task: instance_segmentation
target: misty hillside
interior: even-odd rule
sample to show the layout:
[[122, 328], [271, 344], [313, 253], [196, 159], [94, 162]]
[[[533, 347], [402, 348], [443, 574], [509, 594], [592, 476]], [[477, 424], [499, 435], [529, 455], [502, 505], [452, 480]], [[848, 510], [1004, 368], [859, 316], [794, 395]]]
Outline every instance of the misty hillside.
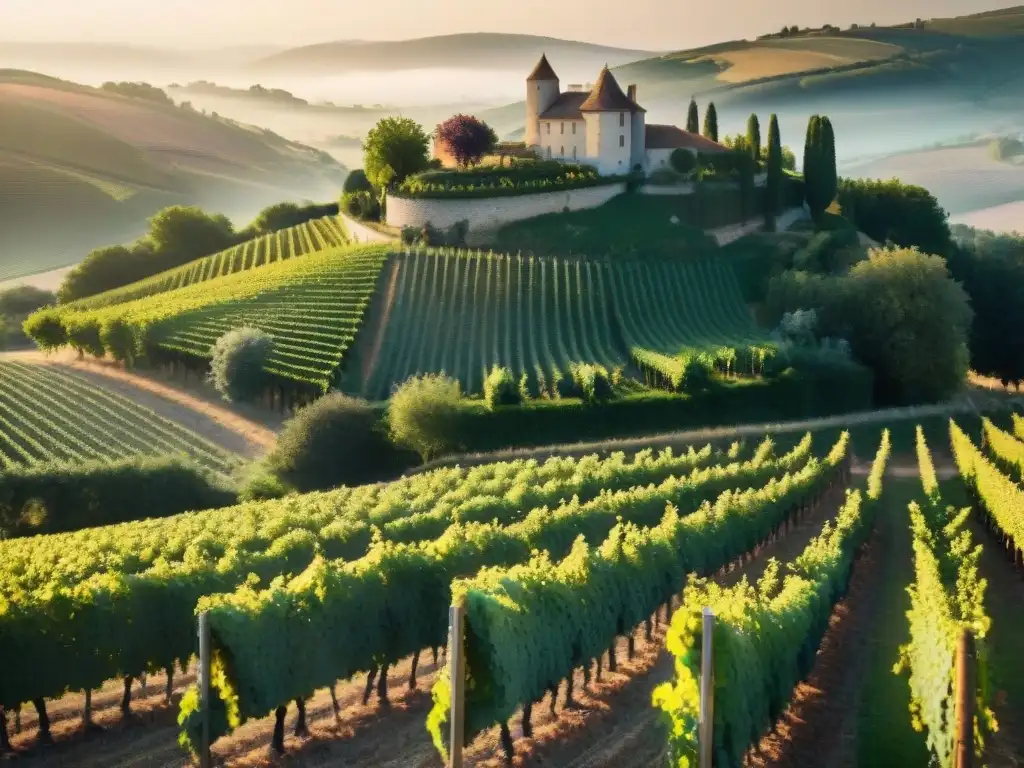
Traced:
[[92, 71], [118, 72], [124, 79], [134, 79], [142, 73], [165, 72], [201, 72], [211, 69], [236, 69], [284, 49], [266, 45], [226, 46], [222, 48], [202, 50], [182, 50], [114, 43], [15, 42], [0, 40], [0, 67], [38, 71], [53, 71], [56, 65], [62, 71], [77, 67]]
[[400, 41], [344, 41], [299, 47], [276, 53], [253, 64], [252, 71], [265, 74], [312, 75], [338, 74], [347, 71], [389, 71], [407, 69], [437, 68], [506, 69], [529, 72], [541, 54], [572, 61], [574, 65], [599, 68], [606, 63], [613, 66], [651, 57], [653, 52], [618, 48], [532, 35], [492, 33], [468, 33], [447, 35]]
[[195, 204], [236, 217], [248, 217], [265, 205], [285, 199], [333, 199], [344, 177], [346, 169], [323, 152], [289, 141], [269, 131], [173, 104], [159, 89], [120, 92], [88, 87], [29, 72], [0, 69], [0, 112], [4, 116], [0, 136], [0, 254], [17, 254], [22, 275], [78, 261], [93, 247], [134, 239], [144, 229], [147, 217], [171, 204]]

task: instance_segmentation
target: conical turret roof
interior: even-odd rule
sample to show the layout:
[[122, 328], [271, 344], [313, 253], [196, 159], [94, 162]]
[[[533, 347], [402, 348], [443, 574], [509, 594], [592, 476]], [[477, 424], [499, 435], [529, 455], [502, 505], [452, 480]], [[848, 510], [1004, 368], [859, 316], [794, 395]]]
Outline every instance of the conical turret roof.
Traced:
[[558, 81], [559, 79], [547, 59], [546, 54], [542, 54], [541, 58], [527, 79], [528, 82], [533, 81], [551, 80]]
[[646, 112], [625, 94], [606, 65], [602, 70], [590, 94], [579, 108], [581, 112], [621, 111], [638, 112]]

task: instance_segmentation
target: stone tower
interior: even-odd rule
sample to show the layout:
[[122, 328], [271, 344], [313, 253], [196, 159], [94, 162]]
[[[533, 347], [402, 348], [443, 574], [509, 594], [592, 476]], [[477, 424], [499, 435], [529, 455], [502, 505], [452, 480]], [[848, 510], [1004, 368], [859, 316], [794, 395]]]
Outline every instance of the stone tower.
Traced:
[[539, 116], [549, 108], [558, 98], [560, 94], [559, 79], [543, 53], [538, 63], [527, 79], [526, 108], [527, 108], [526, 119], [525, 142], [528, 147], [540, 145], [540, 137]]

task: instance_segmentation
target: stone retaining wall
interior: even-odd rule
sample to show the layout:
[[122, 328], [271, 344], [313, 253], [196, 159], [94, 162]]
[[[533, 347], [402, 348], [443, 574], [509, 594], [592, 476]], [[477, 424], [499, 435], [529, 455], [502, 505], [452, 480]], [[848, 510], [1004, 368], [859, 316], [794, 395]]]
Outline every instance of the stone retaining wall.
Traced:
[[548, 213], [594, 208], [625, 192], [626, 186], [624, 181], [612, 184], [553, 192], [548, 192], [500, 197], [444, 199], [434, 198], [406, 198], [389, 195], [386, 204], [388, 225], [400, 228], [408, 226], [420, 228], [429, 221], [434, 227], [445, 229], [462, 220], [468, 220], [470, 232], [495, 229], [503, 224], [530, 218]]

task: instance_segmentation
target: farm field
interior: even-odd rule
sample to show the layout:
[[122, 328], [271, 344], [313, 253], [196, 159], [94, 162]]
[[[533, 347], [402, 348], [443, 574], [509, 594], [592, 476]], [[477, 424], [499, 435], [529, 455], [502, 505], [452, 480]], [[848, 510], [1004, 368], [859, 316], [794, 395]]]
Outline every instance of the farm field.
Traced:
[[76, 310], [95, 309], [134, 300], [180, 288], [302, 255], [345, 245], [349, 241], [339, 217], [325, 217], [258, 237], [225, 250], [125, 286], [84, 298], [65, 305]]
[[709, 350], [722, 345], [741, 345], [767, 338], [755, 328], [740, 295], [730, 264], [712, 261], [615, 263], [574, 259], [433, 252], [393, 256], [394, 288], [382, 333], [382, 345], [363, 391], [369, 398], [385, 398], [393, 385], [417, 373], [444, 371], [459, 380], [465, 393], [480, 393], [486, 373], [495, 365], [509, 367], [517, 379], [525, 375], [533, 392], [550, 391], [574, 363], [599, 364], [611, 371], [651, 352], [670, 363], [684, 350]]
[[[893, 466], [882, 481], [881, 504], [874, 513], [866, 493], [877, 493], [881, 454], [865, 484], [869, 466], [826, 486], [816, 484], [816, 460], [808, 458], [806, 439], [781, 458], [773, 458], [764, 444], [734, 445], [727, 455], [706, 450], [669, 457], [646, 452], [644, 461], [555, 459], [542, 465], [532, 462], [443, 471], [382, 486], [301, 497], [316, 505], [318, 525], [379, 498], [376, 509], [389, 499], [387, 516], [410, 542], [408, 523], [423, 516], [412, 509], [435, 510], [444, 498], [474, 500], [469, 484], [482, 483], [500, 493], [529, 488], [529, 500], [510, 495], [525, 508], [559, 494], [567, 496], [573, 483], [589, 483], [578, 511], [546, 513], [540, 529], [514, 514], [475, 544], [450, 532], [422, 546], [427, 559], [418, 565], [417, 548], [368, 555], [375, 570], [363, 571], [359, 560], [313, 563], [304, 575], [283, 586], [262, 592], [240, 591], [221, 595], [203, 603], [212, 613], [217, 648], [235, 659], [217, 686], [229, 685], [239, 693], [243, 722], [214, 744], [214, 754], [229, 765], [268, 765], [265, 749], [273, 737], [275, 717], [262, 717], [279, 703], [301, 695], [297, 691], [320, 690], [305, 702], [307, 734], [291, 735], [295, 710], [290, 705], [283, 742], [289, 764], [313, 766], [329, 760], [361, 764], [441, 766], [424, 727], [431, 701], [425, 692], [447, 676], [446, 655], [435, 661], [428, 649], [445, 641], [447, 589], [432, 598], [434, 587], [422, 578], [422, 567], [436, 558], [442, 570], [447, 558], [458, 558], [457, 571], [443, 570], [442, 584], [460, 572], [473, 571], [476, 556], [498, 565], [501, 558], [514, 557], [495, 573], [509, 579], [525, 579], [534, 568], [555, 575], [558, 569], [542, 560], [527, 565], [492, 536], [528, 537], [532, 547], [551, 550], [553, 562], [568, 552], [581, 520], [590, 519], [582, 530], [588, 541], [601, 542], [611, 522], [595, 526], [598, 510], [609, 505], [639, 526], [635, 543], [640, 554], [665, 526], [681, 526], [679, 544], [689, 549], [699, 538], [701, 511], [657, 522], [657, 507], [628, 491], [631, 501], [624, 507], [611, 502], [612, 497], [590, 495], [615, 477], [614, 487], [625, 488], [654, 476], [695, 469], [692, 501], [679, 504], [681, 511], [717, 495], [713, 487], [771, 488], [788, 467], [791, 479], [778, 486], [779, 501], [735, 529], [737, 535], [753, 535], [752, 555], [719, 572], [714, 560], [705, 567], [722, 589], [734, 591], [742, 577], [754, 582], [768, 571], [771, 558], [790, 563], [814, 546], [825, 520], [831, 521], [840, 551], [848, 553], [835, 567], [852, 568], [849, 586], [834, 595], [835, 609], [827, 608], [820, 654], [799, 672], [799, 683], [783, 709], [784, 728], [765, 734], [759, 743], [760, 766], [789, 764], [818, 767], [841, 765], [925, 767], [928, 763], [923, 736], [910, 729], [909, 695], [906, 679], [892, 673], [899, 646], [912, 638], [906, 616], [906, 588], [915, 577], [906, 504], [925, 499], [921, 478], [904, 472], [906, 465]], [[622, 765], [656, 766], [664, 764], [668, 737], [651, 697], [653, 690], [673, 678], [672, 655], [664, 649], [666, 634], [678, 637], [681, 625], [680, 604], [671, 602], [676, 614], [669, 629], [662, 621], [661, 598], [654, 598], [657, 619], [644, 630], [645, 607], [625, 620], [628, 627], [639, 624], [633, 633], [608, 630], [592, 651], [598, 656], [613, 643], [618, 669], [605, 668], [600, 680], [591, 666], [574, 664], [566, 670], [574, 679], [574, 694], [561, 687], [556, 710], [549, 711], [547, 699], [532, 712], [532, 737], [523, 737], [519, 707], [514, 707], [510, 730], [518, 765]], [[81, 717], [81, 696], [73, 694], [50, 702], [52, 733], [61, 743], [59, 752], [32, 750], [38, 722], [30, 708], [21, 710], [19, 733], [10, 732], [27, 765], [47, 765], [59, 753], [61, 765], [91, 765], [129, 755], [134, 765], [188, 766], [176, 743], [175, 708], [164, 704], [165, 676], [153, 673], [147, 680], [145, 694], [134, 682], [132, 706], [147, 723], [124, 726], [118, 722], [121, 684], [95, 685], [92, 716], [109, 730], [101, 737], [82, 742], [75, 732]], [[988, 580], [984, 606], [991, 621], [990, 642], [995, 686], [991, 696], [996, 718], [1006, 726], [989, 741], [991, 765], [1013, 765], [1009, 756], [1019, 749], [1014, 733], [1024, 702], [1011, 643], [1019, 624], [1019, 600], [1024, 597], [1018, 573], [984, 525], [969, 523], [970, 534], [984, 547], [980, 576]], [[376, 569], [385, 569], [395, 597], [386, 597], [380, 609], [393, 620], [412, 610], [419, 619], [401, 622], [400, 634], [389, 633], [387, 687], [372, 693], [362, 673], [326, 691], [335, 676], [347, 680], [355, 671], [373, 669], [351, 643], [319, 645], [351, 624], [343, 600], [320, 604], [310, 590], [371, 589]], [[469, 765], [502, 766], [506, 739], [491, 719], [485, 700], [470, 699], [468, 711], [481, 713], [483, 730], [467, 747]], [[958, 507], [968, 504], [972, 479], [965, 484], [939, 444], [933, 454], [943, 500]], [[795, 522], [771, 534], [773, 523], [786, 516], [790, 497], [801, 486], [820, 495]], [[283, 531], [276, 501], [246, 508], [253, 522], [268, 512], [256, 529]], [[552, 627], [583, 620], [569, 613], [517, 628], [545, 641]], [[313, 620], [313, 625], [279, 619], [275, 603], [282, 600]], [[32, 559], [40, 549], [13, 541], [0, 545], [2, 554]], [[842, 437], [823, 466], [845, 466], [851, 445]], [[247, 649], [258, 647], [303, 647], [305, 660]], [[193, 665], [170, 682], [175, 699], [194, 681]], [[201, 514], [201, 525], [212, 534], [219, 526], [218, 517], [238, 517], [214, 511]], [[727, 517], [741, 498], [726, 492], [716, 503]], [[958, 457], [961, 469], [981, 460], [977, 448], [971, 457], [961, 445]], [[727, 682], [716, 705], [729, 717], [731, 694]], [[1003, 454], [1017, 444], [1024, 456], [1024, 444], [1004, 431]], [[467, 589], [489, 590], [490, 577], [467, 581]], [[91, 538], [109, 547], [122, 537], [105, 537], [100, 528]], [[226, 534], [229, 547], [243, 547], [247, 535]], [[84, 566], [100, 552], [92, 545], [78, 556]], [[6, 592], [16, 583], [31, 588], [22, 578], [12, 583], [10, 573], [0, 578]], [[372, 626], [352, 630], [371, 639], [365, 653], [373, 653]], [[182, 524], [168, 518], [154, 524], [169, 531]], [[500, 612], [492, 618], [470, 612], [470, 622], [499, 620]], [[324, 542], [337, 541], [330, 525], [319, 534]], [[268, 675], [268, 666], [289, 665], [282, 675]], [[563, 519], [573, 533], [567, 537], [556, 533]], [[411, 566], [419, 576], [410, 582], [400, 575]], [[855, 489], [855, 501], [843, 500], [843, 487]], [[195, 703], [186, 689], [183, 707], [189, 713]], [[469, 653], [474, 664], [491, 663], [474, 651]], [[593, 558], [609, 557], [612, 550], [594, 550]], [[600, 605], [619, 605], [608, 592]], [[750, 490], [750, 504], [755, 502], [764, 490]], [[813, 451], [820, 456], [831, 446], [823, 442]], [[143, 536], [167, 536], [151, 527]], [[730, 465], [729, 479], [714, 480]], [[857, 559], [849, 559], [860, 547], [862, 541], [866, 547]], [[991, 483], [1013, 482], [991, 474]], [[643, 578], [633, 565], [630, 580]], [[319, 622], [328, 622], [333, 631], [325, 633]], [[766, 539], [754, 533], [768, 525]], [[636, 592], [620, 608], [635, 604]], [[812, 633], [807, 641], [817, 645], [820, 638]], [[118, 562], [113, 548], [106, 562]], [[416, 686], [406, 686], [411, 675], [416, 677]], [[66, 534], [69, 543], [83, 534]], [[514, 665], [501, 674], [518, 674]], [[770, 478], [766, 486], [754, 476]], [[57, 579], [65, 566], [56, 564]], [[439, 612], [437, 624], [428, 617]], [[425, 652], [408, 658], [419, 647]], [[1016, 427], [1024, 436], [1024, 421]], [[733, 558], [727, 545], [723, 556]], [[990, 439], [998, 437], [988, 425]], [[576, 703], [566, 707], [567, 695]]]
[[[66, 332], [76, 333], [75, 328], [99, 328], [104, 322], [123, 322], [138, 336], [136, 344], [147, 349], [158, 359], [179, 357], [208, 360], [213, 343], [224, 333], [240, 326], [259, 327], [275, 339], [266, 370], [282, 380], [292, 381], [321, 393], [326, 391], [361, 324], [388, 250], [380, 246], [357, 247], [329, 247], [299, 258], [279, 260], [265, 265], [204, 280], [217, 261], [204, 261], [177, 275], [183, 287], [93, 309], [79, 309], [72, 305], [39, 313], [66, 325]], [[86, 337], [91, 351], [96, 351], [97, 337], [87, 330]], [[222, 270], [231, 265], [222, 259]], [[137, 289], [128, 285], [129, 295]]]
[[121, 395], [95, 385], [79, 375], [49, 367], [0, 359], [0, 464], [5, 467], [30, 466], [53, 461], [77, 462], [95, 460], [112, 460], [141, 455], [181, 454], [190, 456], [203, 465], [222, 474], [229, 474], [236, 464], [235, 457], [204, 438]]

